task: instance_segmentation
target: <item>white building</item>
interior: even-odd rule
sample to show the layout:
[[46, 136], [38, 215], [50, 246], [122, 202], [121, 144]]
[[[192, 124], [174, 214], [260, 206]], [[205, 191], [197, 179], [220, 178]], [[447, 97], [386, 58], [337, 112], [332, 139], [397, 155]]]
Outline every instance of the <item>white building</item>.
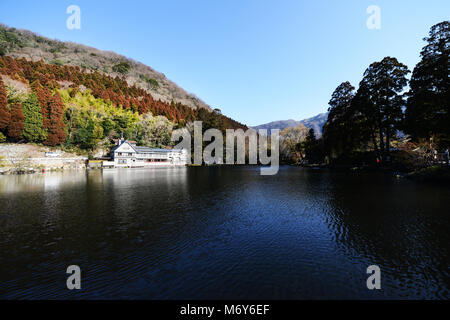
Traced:
[[140, 147], [124, 139], [119, 139], [116, 146], [113, 147], [110, 152], [112, 161], [105, 161], [102, 166], [109, 167], [141, 167], [164, 166], [182, 166], [187, 164], [189, 155], [188, 151], [183, 149], [158, 149], [146, 147]]

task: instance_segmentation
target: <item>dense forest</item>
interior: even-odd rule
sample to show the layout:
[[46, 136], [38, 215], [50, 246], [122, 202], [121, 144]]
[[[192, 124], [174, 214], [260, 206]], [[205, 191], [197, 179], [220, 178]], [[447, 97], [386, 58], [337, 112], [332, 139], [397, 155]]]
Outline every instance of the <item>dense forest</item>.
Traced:
[[429, 36], [425, 38], [426, 44], [420, 53], [421, 59], [414, 69], [409, 80], [410, 69], [393, 57], [386, 57], [380, 61], [372, 63], [366, 70], [357, 90], [348, 80], [340, 84], [332, 94], [329, 104], [329, 115], [323, 129], [323, 136], [316, 140], [312, 131], [305, 135], [305, 129], [302, 138], [291, 144], [291, 154], [301, 154], [300, 160], [309, 163], [319, 163], [357, 165], [366, 164], [389, 165], [396, 161], [405, 163], [408, 159], [418, 165], [426, 157], [430, 158], [439, 152], [447, 155], [450, 144], [450, 95], [449, 91], [450, 23], [446, 20], [431, 27]]
[[95, 71], [84, 69], [76, 66], [49, 64], [39, 61], [30, 61], [23, 58], [19, 59], [0, 55], [0, 141], [35, 142], [50, 146], [79, 147], [83, 149], [92, 149], [105, 138], [117, 138], [122, 132], [127, 139], [135, 140], [140, 144], [160, 147], [170, 145], [170, 134], [173, 128], [182, 127], [195, 120], [202, 120], [207, 126], [213, 126], [221, 130], [241, 128], [246, 129], [244, 125], [224, 116], [217, 108], [213, 111], [203, 108], [191, 108], [180, 103], [157, 100], [147, 91], [134, 85], [129, 85], [124, 77], [114, 77]]

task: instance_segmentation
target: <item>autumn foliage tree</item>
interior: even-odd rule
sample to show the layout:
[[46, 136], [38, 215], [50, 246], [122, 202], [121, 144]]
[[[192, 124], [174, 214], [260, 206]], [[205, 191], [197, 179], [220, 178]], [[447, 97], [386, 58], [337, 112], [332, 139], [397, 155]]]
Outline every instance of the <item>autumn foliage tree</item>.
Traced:
[[63, 121], [64, 110], [64, 106], [63, 102], [59, 93], [55, 93], [55, 95], [51, 97], [48, 106], [48, 117], [47, 138], [43, 143], [50, 146], [55, 146], [64, 142], [66, 138], [64, 130], [65, 125]]
[[0, 79], [0, 131], [5, 131], [9, 125], [11, 116], [9, 107], [8, 106], [6, 89], [3, 82], [1, 78]]
[[24, 116], [22, 111], [22, 107], [23, 108], [21, 104], [17, 103], [18, 104], [14, 104], [11, 108], [11, 118], [10, 123], [8, 126], [8, 136], [16, 140], [20, 140], [22, 137], [22, 132], [24, 128]]

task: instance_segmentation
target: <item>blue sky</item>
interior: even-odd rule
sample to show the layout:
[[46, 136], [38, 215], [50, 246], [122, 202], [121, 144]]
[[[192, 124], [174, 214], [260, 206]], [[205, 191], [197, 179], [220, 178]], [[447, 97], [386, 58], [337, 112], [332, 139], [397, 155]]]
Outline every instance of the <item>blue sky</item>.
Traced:
[[[0, 0], [0, 22], [13, 27], [27, 29], [48, 37], [85, 44], [104, 50], [110, 50], [142, 62], [161, 72], [186, 90], [195, 94], [213, 107], [219, 107], [223, 113], [248, 125], [257, 125], [271, 121], [292, 118], [298, 120], [326, 111], [331, 92], [343, 81], [349, 80], [354, 86], [358, 85], [364, 71], [369, 64], [386, 56], [394, 56], [412, 69], [419, 59], [420, 50], [424, 44], [422, 38], [426, 36], [431, 25], [450, 18], [450, 0], [438, 0], [383, 1], [377, 0], [317, 0], [313, 1], [215, 0], [86, 1], [78, 0], [41, 1]], [[66, 8], [73, 3], [81, 8], [81, 30], [66, 29]], [[365, 11], [372, 4], [381, 8], [381, 30], [369, 30], [365, 23], [370, 15]]]

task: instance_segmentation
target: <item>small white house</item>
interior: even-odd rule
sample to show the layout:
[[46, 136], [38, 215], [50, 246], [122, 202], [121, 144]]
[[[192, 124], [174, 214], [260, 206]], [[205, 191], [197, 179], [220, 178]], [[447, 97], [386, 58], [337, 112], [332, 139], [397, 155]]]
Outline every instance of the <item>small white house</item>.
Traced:
[[125, 167], [140, 167], [163, 166], [182, 166], [187, 164], [189, 155], [186, 149], [160, 149], [145, 147], [140, 147], [122, 138], [118, 140], [117, 145], [111, 149], [111, 161], [106, 162], [104, 166]]

